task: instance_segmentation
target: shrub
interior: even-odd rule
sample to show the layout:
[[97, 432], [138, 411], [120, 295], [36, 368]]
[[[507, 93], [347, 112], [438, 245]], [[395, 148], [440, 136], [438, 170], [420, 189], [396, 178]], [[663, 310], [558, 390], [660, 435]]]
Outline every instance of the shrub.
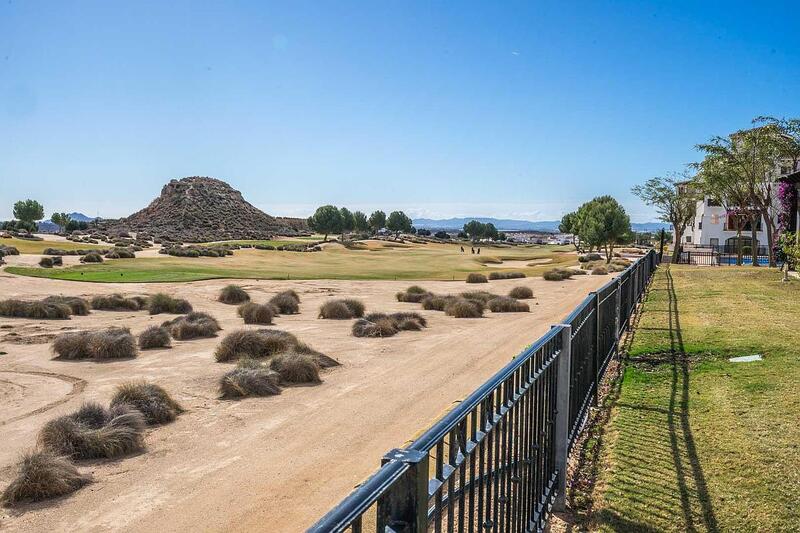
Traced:
[[48, 257], [42, 257], [39, 262], [39, 265], [44, 268], [52, 268], [53, 266], [53, 262], [52, 258]]
[[356, 337], [389, 337], [395, 335], [398, 331], [394, 322], [389, 317], [384, 315], [383, 317], [372, 317], [372, 320], [365, 318], [358, 319], [352, 326], [352, 334]]
[[468, 291], [463, 293], [459, 296], [468, 300], [479, 302], [484, 305], [490, 300], [499, 296], [487, 291]]
[[86, 403], [76, 412], [51, 420], [44, 425], [38, 436], [38, 442], [43, 449], [59, 455], [67, 456], [77, 459], [112, 458], [138, 451], [143, 448], [143, 432], [145, 425], [144, 416], [139, 411], [126, 406], [116, 406], [108, 410], [96, 403]]
[[[404, 330], [407, 329], [420, 329], [423, 327], [427, 327], [427, 321], [421, 314], [414, 312], [397, 312], [390, 315], [390, 316], [394, 321], [398, 323], [398, 329]], [[402, 327], [403, 322], [416, 322], [421, 328], [409, 327]]]
[[279, 375], [259, 363], [254, 365], [246, 360], [242, 360], [239, 366], [223, 375], [219, 384], [220, 393], [222, 398], [238, 398], [252, 396], [267, 396], [280, 394], [281, 390], [279, 386]]
[[488, 283], [488, 280], [485, 275], [478, 273], [469, 273], [466, 279], [466, 283]]
[[557, 268], [555, 269], [548, 270], [543, 273], [543, 279], [550, 281], [562, 281], [570, 278], [574, 273], [570, 270]]
[[42, 301], [47, 304], [62, 305], [68, 306], [72, 315], [85, 316], [90, 313], [90, 307], [88, 302], [84, 299], [79, 297], [57, 296], [49, 296]]
[[290, 333], [278, 330], [238, 330], [227, 334], [215, 351], [215, 358], [217, 362], [225, 362], [243, 358], [262, 358], [267, 357], [296, 348], [300, 344], [296, 336]]
[[237, 312], [244, 320], [244, 324], [256, 324], [267, 325], [272, 324], [272, 320], [274, 316], [274, 311], [275, 307], [271, 304], [258, 304], [251, 302], [247, 302], [238, 307]]
[[270, 361], [270, 368], [279, 374], [281, 382], [292, 383], [317, 383], [321, 382], [319, 374], [320, 367], [311, 355], [290, 352], [279, 355]]
[[607, 268], [602, 266], [598, 266], [598, 267], [593, 268], [591, 272], [592, 275], [608, 275], [608, 272], [609, 273]]
[[488, 302], [489, 309], [493, 312], [529, 312], [530, 308], [528, 304], [506, 296], [500, 296]]
[[570, 269], [571, 276], [572, 275], [588, 275], [588, 273], [586, 270], [578, 269]]
[[360, 300], [349, 298], [341, 300], [347, 307], [350, 311], [353, 317], [359, 318], [363, 316], [365, 311], [365, 306]]
[[120, 311], [137, 311], [147, 306], [147, 299], [140, 297], [136, 297], [130, 298], [122, 296], [121, 294], [116, 293], [108, 295], [98, 295], [91, 298], [91, 308], [97, 310]]
[[483, 309], [479, 303], [463, 298], [456, 298], [451, 301], [445, 306], [444, 310], [447, 315], [457, 318], [478, 318], [482, 317]]
[[173, 338], [180, 340], [189, 340], [197, 338], [206, 338], [215, 337], [218, 331], [222, 329], [216, 319], [206, 313], [192, 311], [185, 315], [163, 323], [162, 326], [168, 329]]
[[320, 308], [318, 317], [325, 319], [343, 319], [358, 318], [363, 316], [365, 307], [363, 303], [354, 299], [343, 299], [339, 300], [330, 300], [324, 303]]
[[179, 314], [184, 314], [192, 311], [192, 307], [187, 300], [180, 299], [176, 299], [171, 296], [164, 293], [158, 293], [149, 297], [148, 302], [148, 309], [150, 314], [152, 315], [164, 313]]
[[421, 287], [416, 285], [414, 285], [407, 288], [406, 292], [410, 294], [428, 294], [428, 291]]
[[523, 286], [518, 286], [513, 288], [509, 292], [509, 297], [517, 299], [528, 299], [533, 298], [533, 292], [530, 288]]
[[110, 403], [111, 407], [126, 405], [141, 412], [147, 424], [151, 425], [168, 423], [175, 420], [184, 410], [163, 388], [155, 384], [141, 381], [123, 383], [118, 386]]
[[222, 289], [217, 300], [227, 304], [241, 304], [250, 300], [250, 297], [246, 291], [240, 286], [236, 285], [228, 285]]
[[103, 258], [100, 254], [95, 252], [91, 252], [83, 256], [80, 261], [84, 263], [99, 263], [103, 262]]
[[19, 462], [17, 475], [3, 492], [0, 501], [8, 505], [29, 501], [36, 502], [68, 494], [77, 490], [89, 482], [89, 478], [81, 475], [72, 463], [67, 459], [46, 451], [32, 451], [24, 454]]
[[71, 308], [64, 304], [47, 303], [43, 301], [26, 301], [12, 299], [0, 301], [0, 316], [15, 318], [48, 319], [69, 319], [71, 314]]
[[580, 263], [584, 263], [589, 262], [589, 259], [587, 255], [580, 255], [578, 256], [578, 260]]
[[602, 258], [601, 254], [597, 253], [590, 253], [586, 254], [587, 261], [594, 261], [601, 260]]
[[415, 303], [419, 303], [427, 297], [432, 295], [431, 293], [421, 287], [415, 285], [410, 287], [403, 292], [398, 292], [396, 295], [397, 300], [401, 302]]
[[51, 258], [53, 266], [63, 266], [63, 261], [62, 257], [58, 256], [56, 256]]
[[277, 294], [270, 299], [269, 303], [276, 307], [279, 314], [295, 314], [299, 313], [299, 307], [300, 299], [296, 292], [292, 290], [286, 290], [288, 291], [283, 291]]
[[58, 358], [71, 360], [88, 358], [101, 360], [106, 359], [132, 358], [137, 356], [137, 349], [135, 340], [129, 329], [112, 327], [104, 330], [89, 332], [68, 332], [58, 335], [54, 340], [52, 349]]
[[166, 328], [156, 325], [152, 325], [139, 334], [138, 341], [138, 345], [140, 349], [149, 349], [170, 347], [171, 341], [169, 332]]
[[525, 278], [526, 274], [521, 272], [491, 272], [489, 275], [489, 279], [492, 280], [512, 279]]
[[423, 309], [427, 310], [431, 310], [444, 311], [447, 304], [456, 299], [456, 297], [451, 295], [432, 295], [427, 297], [422, 300], [422, 305]]

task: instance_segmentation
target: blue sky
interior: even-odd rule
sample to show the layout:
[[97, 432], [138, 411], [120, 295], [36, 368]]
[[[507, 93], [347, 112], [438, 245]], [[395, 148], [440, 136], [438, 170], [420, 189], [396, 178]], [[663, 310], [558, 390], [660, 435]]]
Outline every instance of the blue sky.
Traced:
[[227, 180], [254, 204], [272, 214], [305, 216], [325, 202], [366, 210], [402, 208], [414, 216], [445, 217], [460, 215], [553, 219], [595, 195], [610, 193], [623, 202], [635, 222], [655, 217], [629, 193], [631, 186], [649, 177], [675, 171], [697, 158], [693, 144], [747, 125], [755, 115], [800, 116], [800, 12], [794, 2], [295, 2], [49, 2], [6, 0], [0, 6], [0, 219], [10, 217], [13, 200], [30, 197], [41, 200], [47, 212], [75, 210], [108, 217], [124, 216], [146, 205], [170, 178], [205, 174]]

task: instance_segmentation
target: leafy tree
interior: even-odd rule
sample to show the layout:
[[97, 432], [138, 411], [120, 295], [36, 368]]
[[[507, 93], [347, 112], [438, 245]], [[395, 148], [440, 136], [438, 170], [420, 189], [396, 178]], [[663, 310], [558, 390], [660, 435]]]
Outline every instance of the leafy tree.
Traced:
[[431, 235], [431, 231], [427, 229], [423, 228], [422, 228], [418, 230], [417, 231], [417, 235], [424, 236], [429, 236]]
[[580, 207], [579, 212], [583, 209], [582, 221], [580, 232], [581, 241], [585, 242], [599, 250], [604, 250], [608, 264], [613, 256], [614, 246], [623, 243], [625, 238], [631, 232], [630, 220], [623, 207], [612, 196], [602, 196], [594, 199]]
[[61, 213], [55, 212], [51, 217], [52, 222], [60, 227], [62, 231], [65, 231], [66, 227], [69, 223], [71, 221], [71, 217], [66, 213]]
[[387, 221], [385, 212], [379, 210], [375, 210], [370, 216], [368, 222], [370, 228], [376, 233], [383, 228], [386, 227], [386, 223]]
[[486, 229], [484, 224], [476, 220], [472, 220], [463, 226], [463, 232], [470, 237], [473, 242], [478, 240], [484, 236]]
[[[66, 232], [71, 232], [77, 230], [84, 230], [88, 229], [89, 225], [86, 221], [79, 221], [70, 219], [68, 223], [66, 224], [65, 229]], [[95, 225], [96, 227], [96, 222]]]
[[41, 203], [34, 200], [30, 199], [16, 202], [13, 207], [13, 214], [15, 218], [25, 222], [33, 222], [42, 219], [44, 216], [44, 209]]
[[457, 237], [460, 239], [465, 239], [469, 236], [463, 230], [458, 232]]
[[689, 175], [684, 175], [682, 180], [675, 176], [665, 177], [655, 177], [648, 180], [643, 184], [632, 188], [633, 194], [639, 197], [646, 204], [656, 208], [660, 219], [672, 225], [676, 244], [674, 248], [672, 258], [673, 262], [677, 262], [680, 251], [680, 243], [683, 236], [683, 232], [695, 216], [698, 197], [696, 190], [689, 182]]
[[345, 206], [340, 209], [341, 221], [341, 240], [344, 241], [345, 233], [351, 232], [355, 227], [355, 221], [353, 215]]
[[492, 240], [497, 240], [499, 233], [493, 223], [486, 223], [484, 226], [483, 237]]
[[370, 227], [366, 216], [363, 212], [359, 211], [353, 212], [354, 227], [355, 231], [364, 232], [368, 231]]
[[410, 232], [412, 228], [412, 221], [403, 211], [392, 211], [388, 217], [386, 223], [386, 227], [391, 231], [395, 232], [395, 238], [396, 240], [401, 232]]
[[570, 212], [563, 216], [559, 225], [559, 232], [572, 235], [572, 243], [575, 247], [577, 251], [582, 251], [578, 242], [579, 224], [578, 216], [576, 212]]
[[508, 238], [505, 232], [499, 232], [497, 238], [497, 240], [503, 242], [507, 240]]
[[767, 116], [763, 117], [757, 117], [753, 122], [757, 124], [773, 126], [777, 130], [776, 145], [780, 157], [791, 162], [791, 171], [794, 172], [800, 170], [800, 119], [796, 118], [795, 119], [777, 118]]
[[326, 205], [318, 208], [312, 216], [308, 220], [309, 227], [314, 231], [324, 235], [324, 241], [327, 241], [328, 235], [332, 233], [341, 233], [343, 226], [342, 216], [339, 209], [331, 205]]
[[433, 235], [437, 238], [442, 239], [449, 239], [450, 237], [448, 233], [442, 230], [438, 231]]

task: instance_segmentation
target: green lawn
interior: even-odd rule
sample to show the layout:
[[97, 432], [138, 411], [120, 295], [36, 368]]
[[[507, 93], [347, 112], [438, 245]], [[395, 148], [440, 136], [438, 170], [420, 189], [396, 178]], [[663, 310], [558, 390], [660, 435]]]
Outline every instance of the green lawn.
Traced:
[[11, 238], [12, 239], [0, 238], [0, 245], [16, 247], [21, 254], [41, 254], [45, 248], [57, 248], [65, 250], [92, 249], [98, 249], [109, 248], [111, 245], [98, 245], [68, 241], [45, 240], [39, 241]]
[[[347, 249], [338, 245], [331, 246], [320, 252], [285, 252], [248, 249], [236, 250], [233, 256], [221, 258], [190, 258], [163, 256], [107, 261], [101, 264], [90, 264], [64, 268], [47, 269], [26, 267], [6, 267], [7, 273], [57, 279], [102, 282], [161, 282], [188, 281], [221, 278], [278, 279], [343, 279], [464, 280], [469, 272], [490, 272], [496, 270], [524, 271], [529, 275], [534, 276], [555, 265], [577, 265], [576, 255], [567, 247], [529, 246], [509, 247], [483, 247], [481, 256], [460, 252], [460, 244], [422, 244], [369, 241], [359, 249]], [[544, 259], [552, 260], [547, 264], [534, 264], [528, 267], [527, 262]], [[505, 269], [502, 265], [503, 261], [516, 261]], [[487, 260], [492, 263], [491, 267], [484, 264]]]
[[[673, 266], [658, 271], [631, 346], [630, 357], [607, 430], [595, 493], [591, 529], [602, 531], [800, 531], [800, 327], [800, 282], [780, 283], [780, 274], [774, 270], [730, 267], [712, 268]], [[762, 362], [730, 363], [728, 357], [763, 354]]]

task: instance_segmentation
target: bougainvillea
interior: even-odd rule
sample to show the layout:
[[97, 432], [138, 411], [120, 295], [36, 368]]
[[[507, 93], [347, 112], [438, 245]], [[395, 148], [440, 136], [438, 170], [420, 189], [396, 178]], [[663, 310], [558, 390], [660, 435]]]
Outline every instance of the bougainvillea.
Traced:
[[778, 220], [777, 229], [778, 233], [783, 233], [790, 225], [790, 220], [792, 208], [795, 202], [797, 194], [797, 190], [794, 184], [786, 182], [779, 182], [778, 187], [778, 199], [780, 203], [780, 210], [778, 216]]

